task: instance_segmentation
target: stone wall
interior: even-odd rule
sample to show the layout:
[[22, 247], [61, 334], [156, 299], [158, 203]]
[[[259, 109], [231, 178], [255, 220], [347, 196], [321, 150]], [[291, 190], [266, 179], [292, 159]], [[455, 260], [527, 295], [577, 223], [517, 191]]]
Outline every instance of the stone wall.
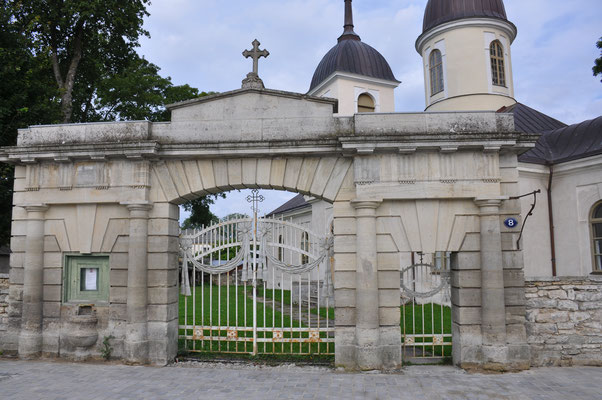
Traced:
[[532, 366], [558, 366], [589, 365], [602, 366], [602, 277], [589, 277], [535, 278], [526, 281], [526, 311], [528, 342], [531, 347], [531, 360]]
[[[2, 337], [7, 328], [8, 301], [9, 285], [9, 274], [0, 274], [0, 337]], [[2, 349], [2, 343], [0, 340], [0, 352]]]

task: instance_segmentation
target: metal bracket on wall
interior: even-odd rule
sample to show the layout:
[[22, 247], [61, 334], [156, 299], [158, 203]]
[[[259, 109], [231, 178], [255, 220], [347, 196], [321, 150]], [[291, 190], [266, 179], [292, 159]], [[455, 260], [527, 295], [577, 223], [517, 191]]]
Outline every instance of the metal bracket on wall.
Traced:
[[541, 189], [539, 189], [532, 192], [523, 195], [512, 197], [510, 197], [510, 200], [516, 200], [529, 196], [533, 196], [533, 202], [530, 209], [525, 218], [522, 224], [521, 230], [519, 236], [517, 240], [517, 249], [520, 250], [520, 241], [522, 237], [525, 226], [528, 219], [533, 213], [534, 208], [535, 209], [537, 201], [537, 194], [541, 193]]

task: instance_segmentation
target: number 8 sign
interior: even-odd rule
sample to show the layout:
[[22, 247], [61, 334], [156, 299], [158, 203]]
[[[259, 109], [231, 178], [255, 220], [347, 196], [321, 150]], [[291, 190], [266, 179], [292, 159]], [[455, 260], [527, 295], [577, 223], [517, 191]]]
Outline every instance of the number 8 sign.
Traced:
[[518, 226], [518, 222], [517, 219], [513, 218], [507, 218], [504, 222], [505, 226], [509, 228], [514, 228]]

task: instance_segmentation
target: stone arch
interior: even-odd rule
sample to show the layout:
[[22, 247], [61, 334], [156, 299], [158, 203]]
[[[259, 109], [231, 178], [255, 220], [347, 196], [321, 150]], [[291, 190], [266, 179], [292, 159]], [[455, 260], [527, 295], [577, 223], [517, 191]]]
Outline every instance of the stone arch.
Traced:
[[313, 196], [331, 203], [335, 201], [346, 180], [347, 175], [352, 172], [351, 167], [353, 160], [349, 158], [332, 156], [328, 157], [293, 157], [259, 158], [204, 159], [194, 160], [169, 160], [153, 163], [151, 170], [151, 182], [150, 201], [154, 203], [166, 202], [180, 204], [203, 195], [236, 189], [251, 188], [286, 190]]

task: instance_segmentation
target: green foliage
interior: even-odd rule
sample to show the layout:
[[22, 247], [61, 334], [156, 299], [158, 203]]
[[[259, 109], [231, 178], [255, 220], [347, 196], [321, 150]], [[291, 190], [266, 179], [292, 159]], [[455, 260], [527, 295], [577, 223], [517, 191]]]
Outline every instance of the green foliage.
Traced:
[[[141, 57], [135, 51], [140, 37], [149, 35], [143, 28], [143, 18], [148, 15], [146, 10], [149, 0], [92, 0], [0, 0], [0, 125], [0, 146], [11, 146], [16, 144], [17, 130], [28, 126], [64, 122], [87, 122], [117, 120], [133, 120], [168, 121], [170, 116], [164, 105], [210, 94], [186, 85], [173, 86], [170, 78], [159, 75], [160, 68]], [[9, 244], [12, 206], [13, 166], [1, 165], [0, 172], [0, 245]]]
[[[35, 54], [32, 48], [32, 40], [16, 21], [7, 0], [0, 0], [0, 58], [2, 62], [0, 66], [0, 146], [16, 145], [17, 130], [32, 125], [47, 123], [54, 123], [60, 121], [60, 111], [57, 99], [58, 93], [54, 85], [50, 68], [47, 60]], [[8, 245], [10, 239], [14, 170], [13, 166], [2, 164], [0, 170], [0, 245]]]
[[[602, 73], [602, 37], [598, 40], [597, 44], [597, 48], [601, 50], [601, 52], [600, 57], [595, 60], [595, 64], [593, 68], [592, 67], [594, 76], [597, 76]], [[602, 78], [601, 81], [602, 83]]]
[[220, 220], [222, 221], [226, 221], [236, 219], [242, 219], [249, 218], [251, 217], [247, 214], [239, 213], [233, 213], [229, 214], [225, 217]]
[[136, 56], [132, 58], [129, 64], [121, 71], [101, 81], [98, 87], [96, 105], [102, 120], [135, 120], [168, 121], [170, 117], [169, 111], [165, 107], [165, 105], [194, 98], [206, 96], [210, 94], [205, 92], [199, 93], [199, 90], [188, 85], [174, 86], [169, 77], [165, 78], [159, 75], [160, 68], [144, 59]]
[[113, 352], [113, 348], [110, 343], [110, 340], [114, 339], [114, 335], [108, 335], [110, 336], [105, 336], [102, 343], [101, 352], [102, 357], [107, 361], [110, 360], [112, 352]]
[[219, 222], [219, 218], [210, 211], [210, 206], [219, 198], [226, 198], [226, 193], [220, 193], [218, 194], [213, 194], [201, 197], [183, 204], [183, 208], [191, 213], [190, 217], [185, 220], [182, 224], [182, 229], [199, 229], [203, 226], [207, 226], [213, 222]]
[[62, 117], [63, 122], [72, 122], [73, 110], [80, 106], [89, 107], [90, 96], [98, 85], [99, 80], [110, 74], [122, 71], [134, 54], [134, 49], [139, 46], [139, 36], [150, 36], [143, 28], [143, 18], [148, 15], [146, 6], [151, 0], [132, 0], [128, 1], [116, 0], [91, 1], [86, 0], [6, 0], [5, 4], [9, 7], [14, 16], [15, 24], [19, 25], [31, 40], [31, 47], [34, 53], [47, 59], [52, 69], [52, 74], [59, 92]]

